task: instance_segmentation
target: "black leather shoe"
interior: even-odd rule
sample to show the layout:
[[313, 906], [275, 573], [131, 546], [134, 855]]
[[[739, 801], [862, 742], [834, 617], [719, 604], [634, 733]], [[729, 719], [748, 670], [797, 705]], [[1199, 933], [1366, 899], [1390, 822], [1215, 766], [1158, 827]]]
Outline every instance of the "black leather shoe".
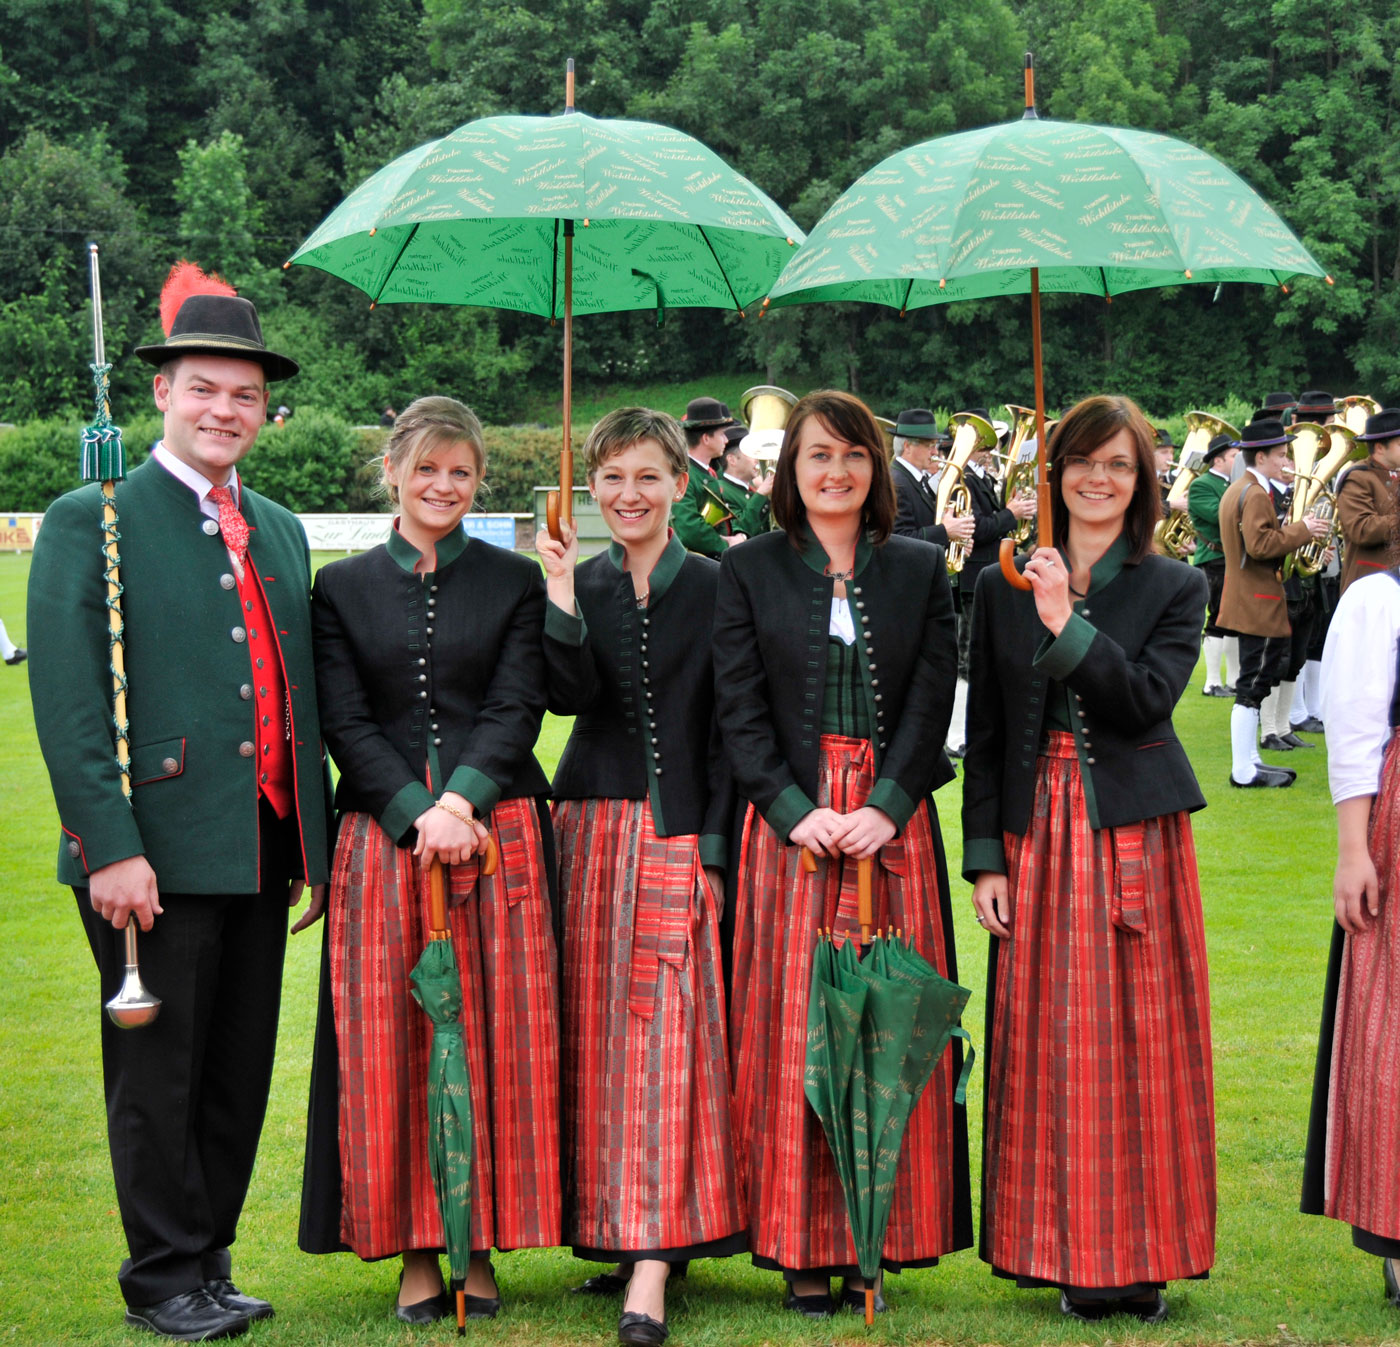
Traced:
[[829, 1292], [806, 1295], [796, 1295], [789, 1285], [786, 1291], [784, 1302], [784, 1308], [798, 1313], [812, 1319], [822, 1319], [831, 1318], [833, 1311], [833, 1301]]
[[624, 1293], [629, 1284], [630, 1278], [621, 1276], [614, 1272], [608, 1271], [588, 1278], [584, 1283], [572, 1288], [573, 1293], [596, 1296], [608, 1296]]
[[1090, 1323], [1099, 1321], [1107, 1317], [1113, 1312], [1114, 1306], [1112, 1301], [1072, 1301], [1063, 1289], [1060, 1298], [1060, 1313], [1065, 1317], [1076, 1321]]
[[1261, 750], [1274, 752], [1283, 751], [1291, 751], [1296, 746], [1276, 734], [1264, 735], [1260, 742]]
[[1233, 698], [1235, 694], [1233, 689], [1223, 685], [1215, 685], [1208, 687], [1202, 687], [1202, 694], [1209, 697], [1218, 698]]
[[5, 660], [6, 665], [17, 665], [27, 660], [27, 649], [17, 647], [12, 655]]
[[1280, 737], [1283, 742], [1296, 749], [1300, 748], [1311, 749], [1315, 747], [1313, 743], [1303, 739], [1299, 736], [1291, 731]]
[[1115, 1302], [1115, 1311], [1127, 1314], [1146, 1324], [1156, 1324], [1165, 1321], [1168, 1316], [1168, 1305], [1162, 1292], [1158, 1290], [1153, 1299], [1147, 1300], [1126, 1299]]
[[1317, 733], [1323, 733], [1325, 728], [1323, 722], [1315, 716], [1310, 716], [1301, 723], [1291, 724], [1292, 732]]
[[1231, 786], [1237, 788], [1289, 787], [1295, 782], [1296, 774], [1280, 769], [1264, 766], [1256, 766], [1254, 777], [1246, 783], [1237, 782], [1231, 773], [1229, 780]]
[[945, 751], [950, 759], [957, 760], [964, 759], [966, 750], [964, 745], [956, 748], [945, 748]]
[[659, 1321], [644, 1313], [625, 1310], [619, 1318], [618, 1337], [619, 1343], [631, 1345], [631, 1347], [659, 1347], [668, 1338], [669, 1330], [664, 1320]]
[[[500, 1311], [502, 1303], [499, 1296], [485, 1297], [463, 1294], [464, 1317], [469, 1320], [479, 1320], [494, 1319]], [[455, 1295], [449, 1294], [448, 1298], [450, 1311], [455, 1314]]]
[[[400, 1322], [417, 1325], [432, 1323], [455, 1313], [455, 1299], [445, 1288], [441, 1288], [437, 1294], [424, 1300], [405, 1305], [396, 1300], [394, 1309], [395, 1318]], [[404, 1277], [401, 1271], [399, 1280], [400, 1288]]]
[[174, 1340], [197, 1342], [240, 1336], [248, 1330], [249, 1320], [246, 1315], [226, 1309], [215, 1301], [202, 1286], [195, 1290], [178, 1295], [149, 1306], [128, 1306], [125, 1315], [125, 1323]]
[[[843, 1279], [839, 1298], [839, 1302], [842, 1308], [864, 1315], [865, 1309], [865, 1291], [851, 1286], [848, 1279]], [[874, 1312], [878, 1314], [886, 1312], [888, 1307], [882, 1295], [882, 1289], [878, 1284], [874, 1298]]]
[[1400, 1308], [1400, 1283], [1397, 1279], [1394, 1259], [1387, 1257], [1383, 1259], [1383, 1274], [1387, 1301], [1393, 1306]]
[[215, 1302], [227, 1310], [242, 1314], [252, 1322], [274, 1317], [274, 1309], [268, 1301], [244, 1294], [227, 1278], [206, 1281], [204, 1289]]

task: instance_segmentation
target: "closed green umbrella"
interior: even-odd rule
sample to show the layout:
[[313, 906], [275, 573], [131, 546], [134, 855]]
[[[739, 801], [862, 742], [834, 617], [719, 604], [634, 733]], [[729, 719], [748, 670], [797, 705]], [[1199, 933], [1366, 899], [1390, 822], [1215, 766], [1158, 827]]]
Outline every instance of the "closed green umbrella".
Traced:
[[459, 1336], [465, 1333], [464, 1290], [470, 1256], [471, 1189], [473, 1144], [471, 1086], [463, 1036], [461, 983], [457, 963], [447, 928], [442, 862], [434, 860], [429, 871], [430, 923], [429, 940], [411, 974], [412, 994], [433, 1023], [427, 1085], [429, 1164], [442, 1223], [452, 1285], [456, 1295]]
[[564, 447], [561, 459], [561, 516], [570, 520], [572, 318], [574, 314], [682, 307], [746, 308], [764, 295], [805, 235], [773, 201], [700, 142], [677, 130], [649, 122], [594, 118], [573, 110], [573, 61], [569, 62], [564, 116], [497, 116], [480, 119], [398, 157], [354, 190], [287, 261], [320, 268], [359, 287], [376, 303], [451, 303], [510, 309], [564, 322]]
[[[876, 936], [862, 962], [856, 941], [848, 940], [837, 950], [828, 938], [818, 941], [811, 982], [804, 1091], [826, 1134], [845, 1197], [859, 1269], [866, 1282], [866, 1323], [873, 1323], [874, 1289], [893, 1200], [900, 1156], [909, 1116], [952, 1036], [967, 1037], [957, 1023], [971, 992], [945, 979], [902, 940]], [[970, 1053], [954, 1096], [962, 1103], [971, 1062]]]
[[[1032, 60], [1026, 55], [1026, 112], [1021, 120], [929, 140], [889, 156], [856, 181], [824, 215], [770, 292], [770, 305], [843, 300], [867, 301], [906, 311], [935, 303], [1030, 293], [1039, 467], [1039, 543], [1049, 546], [1050, 504], [1044, 469], [1044, 406], [1039, 297], [1041, 290], [1112, 295], [1157, 286], [1234, 281], [1283, 286], [1297, 275], [1323, 276], [1322, 268], [1273, 209], [1235, 173], [1203, 150], [1162, 134], [1115, 127], [1040, 119], [1035, 111]], [[1003, 542], [1003, 569], [1008, 571], [1011, 546]], [[1013, 570], [1007, 579], [1029, 589]]]

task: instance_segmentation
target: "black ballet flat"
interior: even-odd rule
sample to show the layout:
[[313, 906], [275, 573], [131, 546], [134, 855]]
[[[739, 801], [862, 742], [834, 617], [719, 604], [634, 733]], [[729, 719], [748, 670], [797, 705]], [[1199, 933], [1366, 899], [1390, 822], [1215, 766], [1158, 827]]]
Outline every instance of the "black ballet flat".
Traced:
[[624, 1293], [629, 1284], [631, 1278], [619, 1276], [616, 1272], [609, 1271], [589, 1277], [581, 1284], [571, 1289], [573, 1293], [594, 1296], [609, 1296]]
[[[834, 1305], [830, 1292], [801, 1295], [794, 1294], [789, 1285], [784, 1298], [784, 1308], [798, 1313], [810, 1319], [826, 1319], [831, 1317], [834, 1311]], [[863, 1313], [863, 1293], [861, 1305]]]
[[664, 1320], [659, 1321], [642, 1312], [624, 1311], [620, 1317], [618, 1329], [618, 1339], [620, 1344], [625, 1344], [629, 1347], [659, 1347], [668, 1338], [669, 1330]]
[[[848, 1279], [843, 1279], [839, 1299], [840, 1307], [863, 1315], [865, 1311], [865, 1290], [851, 1287]], [[874, 1312], [878, 1314], [886, 1312], [888, 1308], [882, 1294], [882, 1286], [876, 1288], [874, 1299]]]
[[1383, 1275], [1388, 1303], [1400, 1309], [1400, 1280], [1397, 1280], [1397, 1276], [1394, 1259], [1387, 1257], [1383, 1259]]
[[1113, 1301], [1072, 1301], [1062, 1288], [1060, 1299], [1060, 1312], [1062, 1316], [1080, 1322], [1091, 1323], [1101, 1321], [1114, 1312], [1115, 1306]]
[[1142, 1300], [1126, 1299], [1115, 1302], [1116, 1311], [1132, 1316], [1145, 1324], [1156, 1324], [1164, 1322], [1168, 1316], [1168, 1304], [1160, 1289], [1151, 1300]]
[[[454, 1313], [454, 1297], [450, 1295], [446, 1288], [442, 1288], [437, 1294], [424, 1300], [406, 1305], [395, 1301], [394, 1316], [400, 1322], [413, 1325], [433, 1323]], [[399, 1283], [401, 1288], [404, 1273], [400, 1272]]]

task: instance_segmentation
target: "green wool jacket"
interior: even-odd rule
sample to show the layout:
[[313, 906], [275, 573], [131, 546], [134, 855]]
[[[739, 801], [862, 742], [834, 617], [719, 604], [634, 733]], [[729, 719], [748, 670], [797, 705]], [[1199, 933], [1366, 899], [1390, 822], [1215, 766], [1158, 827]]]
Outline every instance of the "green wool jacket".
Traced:
[[1213, 472], [1205, 471], [1192, 482], [1188, 494], [1188, 514], [1196, 535], [1196, 547], [1190, 562], [1198, 568], [1211, 561], [1224, 559], [1219, 518], [1220, 500], [1230, 485], [1230, 481]]
[[[229, 894], [259, 891], [258, 766], [248, 747], [256, 740], [253, 677], [247, 642], [236, 638], [245, 621], [223, 538], [208, 529], [195, 494], [152, 458], [117, 484], [132, 800], [123, 799], [115, 756], [106, 585], [103, 577], [100, 486], [91, 484], [61, 497], [47, 511], [36, 541], [28, 591], [30, 683], [39, 743], [49, 771], [62, 829], [58, 862], [59, 882], [84, 887], [92, 870], [144, 853], [163, 892]], [[305, 535], [294, 515], [244, 486], [240, 506], [252, 531], [249, 555], [266, 595], [290, 693], [296, 797], [305, 880], [313, 885], [328, 879], [327, 812], [309, 619], [310, 565]]]
[[766, 532], [771, 528], [770, 498], [753, 491], [721, 475], [715, 484], [728, 505], [734, 516], [731, 526], [732, 531], [750, 538]]
[[687, 550], [718, 559], [728, 551], [728, 546], [718, 530], [703, 519], [702, 512], [709, 492], [720, 496], [716, 480], [692, 460], [684, 495], [673, 507], [671, 520], [674, 531]]

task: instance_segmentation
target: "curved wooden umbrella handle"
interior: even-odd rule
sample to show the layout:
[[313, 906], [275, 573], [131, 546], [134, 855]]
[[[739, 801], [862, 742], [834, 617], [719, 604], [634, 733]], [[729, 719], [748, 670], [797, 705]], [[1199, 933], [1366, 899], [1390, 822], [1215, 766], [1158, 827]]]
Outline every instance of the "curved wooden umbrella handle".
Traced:
[[485, 876], [493, 876], [497, 871], [499, 860], [499, 851], [494, 836], [488, 833], [487, 843], [481, 855], [480, 866], [480, 873]]
[[801, 866], [804, 873], [813, 874], [817, 872], [818, 868], [817, 858], [811, 850], [805, 846], [800, 849]]
[[438, 858], [434, 857], [429, 868], [429, 938], [437, 940], [449, 938], [446, 913], [446, 879], [444, 866]]
[[554, 540], [562, 543], [564, 539], [561, 527], [560, 492], [551, 490], [546, 496], [546, 519], [547, 531]]
[[1024, 591], [1031, 591], [1032, 585], [1014, 565], [1015, 543], [1011, 538], [1005, 537], [1000, 540], [998, 558], [1002, 575], [1013, 588]]

